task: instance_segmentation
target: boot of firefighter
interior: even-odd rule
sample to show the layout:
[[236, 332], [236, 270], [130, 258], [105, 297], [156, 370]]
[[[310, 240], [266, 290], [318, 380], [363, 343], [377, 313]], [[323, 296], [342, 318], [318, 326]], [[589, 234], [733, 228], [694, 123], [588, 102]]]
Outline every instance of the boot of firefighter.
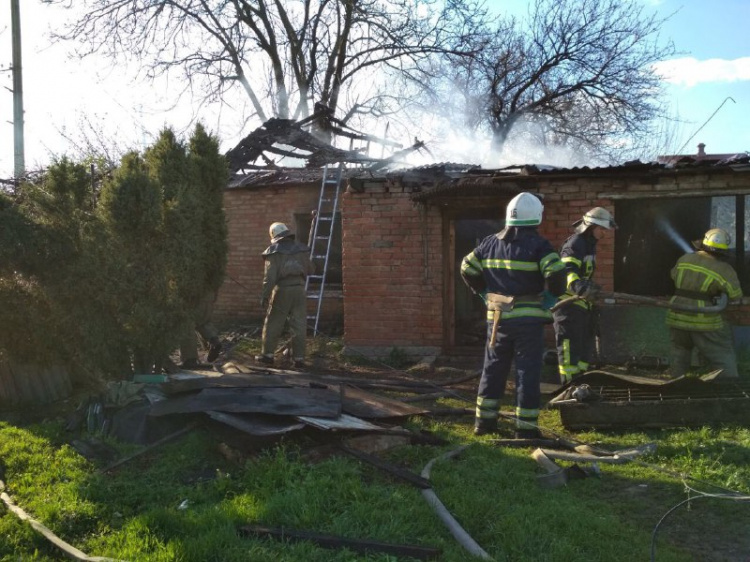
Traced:
[[518, 439], [536, 439], [541, 438], [541, 434], [538, 428], [538, 424], [539, 410], [535, 408], [533, 409], [517, 407], [516, 410], [516, 426], [515, 437]]
[[222, 350], [222, 345], [218, 337], [213, 337], [209, 342], [209, 347], [206, 359], [209, 363], [213, 363], [218, 357]]
[[478, 436], [497, 433], [498, 431], [498, 420], [495, 418], [480, 418], [475, 418], [474, 430], [474, 434]]

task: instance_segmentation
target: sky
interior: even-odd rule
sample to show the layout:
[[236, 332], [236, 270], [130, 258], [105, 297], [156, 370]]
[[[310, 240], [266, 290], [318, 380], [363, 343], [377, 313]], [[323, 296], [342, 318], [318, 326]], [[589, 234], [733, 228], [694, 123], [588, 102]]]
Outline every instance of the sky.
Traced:
[[[120, 148], [141, 148], [150, 142], [164, 126], [170, 126], [179, 134], [187, 134], [198, 118], [222, 140], [222, 150], [228, 150], [255, 127], [237, 130], [242, 118], [239, 108], [226, 105], [198, 106], [187, 95], [175, 106], [176, 94], [183, 86], [175, 81], [146, 86], [134, 79], [135, 69], [109, 60], [92, 58], [81, 61], [72, 56], [73, 45], [69, 43], [51, 44], [48, 32], [64, 20], [66, 13], [58, 8], [43, 5], [39, 0], [21, 0], [26, 168], [33, 169], [44, 167], [55, 157], [76, 153], [75, 141], [80, 143], [80, 130], [92, 138], [97, 135]], [[665, 79], [670, 123], [664, 125], [669, 132], [671, 153], [689, 154], [697, 152], [697, 143], [705, 143], [707, 153], [734, 153], [750, 151], [750, 40], [745, 29], [750, 19], [750, 0], [639, 0], [659, 15], [668, 18], [662, 29], [662, 40], [672, 40], [678, 52], [673, 59], [660, 63], [656, 69]], [[13, 172], [13, 112], [11, 58], [10, 2], [5, 0], [0, 7], [0, 178], [10, 178]], [[488, 0], [492, 10], [523, 14], [526, 9], [526, 0]]]

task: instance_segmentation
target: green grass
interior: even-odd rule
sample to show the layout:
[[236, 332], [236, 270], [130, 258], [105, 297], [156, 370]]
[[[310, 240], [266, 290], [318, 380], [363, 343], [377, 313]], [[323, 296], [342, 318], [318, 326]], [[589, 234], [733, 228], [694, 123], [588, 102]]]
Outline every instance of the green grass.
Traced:
[[[416, 489], [350, 457], [339, 456], [311, 465], [303, 455], [312, 442], [306, 435], [291, 436], [235, 465], [218, 453], [218, 435], [201, 429], [139, 457], [104, 476], [66, 443], [76, 436], [64, 432], [62, 420], [21, 427], [0, 421], [0, 462], [11, 498], [68, 542], [90, 555], [130, 561], [278, 561], [303, 562], [397, 561], [394, 556], [317, 548], [310, 544], [241, 537], [236, 530], [246, 523], [365, 539], [441, 548], [443, 562], [461, 562], [474, 559], [459, 546]], [[582, 441], [614, 450], [657, 441], [658, 451], [637, 464], [601, 465], [602, 477], [570, 482], [564, 489], [544, 490], [535, 479], [541, 472], [526, 449], [504, 449], [493, 445], [490, 438], [472, 436], [470, 418], [442, 419], [413, 418], [406, 425], [436, 433], [451, 444], [445, 447], [405, 446], [389, 451], [387, 459], [418, 474], [431, 458], [462, 444], [471, 444], [459, 457], [435, 464], [431, 477], [435, 492], [472, 537], [497, 561], [616, 561], [649, 560], [654, 526], [671, 507], [688, 497], [683, 479], [670, 473], [683, 473], [703, 482], [685, 481], [695, 488], [712, 493], [722, 492], [704, 481], [750, 494], [750, 430], [746, 428], [711, 428], [577, 434]], [[701, 498], [674, 512], [659, 529], [656, 553], [658, 562], [750, 560], [749, 504]], [[0, 504], [0, 562], [61, 560], [60, 552]], [[344, 368], [347, 364], [339, 342], [309, 338], [309, 357], [329, 358]], [[557, 411], [542, 411], [541, 424], [548, 429], [563, 433]], [[239, 351], [251, 354], [259, 349], [257, 340], [247, 340]], [[437, 405], [466, 408], [466, 403], [456, 399], [440, 399]], [[138, 447], [111, 442], [124, 457]]]
[[[326, 550], [309, 545], [240, 537], [236, 528], [250, 523], [388, 542], [440, 547], [445, 561], [461, 561], [471, 559], [438, 520], [416, 488], [392, 480], [378, 470], [347, 457], [335, 457], [311, 466], [300, 456], [305, 442], [287, 440], [240, 465], [230, 464], [219, 455], [212, 434], [200, 430], [133, 461], [105, 476], [64, 442], [68, 437], [58, 424], [50, 423], [23, 428], [0, 422], [0, 452], [9, 493], [17, 503], [67, 541], [89, 554], [133, 561], [201, 561], [268, 560], [307, 561], [396, 560], [383, 554], [362, 555], [343, 550]], [[647, 465], [602, 466], [602, 478], [577, 481], [560, 490], [544, 490], [536, 484], [537, 467], [526, 450], [503, 449], [492, 445], [490, 439], [472, 437], [468, 420], [434, 422], [415, 418], [412, 427], [434, 431], [454, 443], [472, 443], [459, 458], [435, 464], [431, 476], [436, 493], [478, 543], [498, 561], [649, 560], [652, 528], [668, 508], [687, 497], [682, 482]], [[705, 429], [650, 433], [582, 434], [584, 440], [614, 449], [659, 440], [659, 449], [647, 462], [750, 493], [750, 431], [741, 428]], [[750, 505], [703, 499], [674, 514], [659, 531], [657, 561], [722, 560], [750, 548], [744, 522], [750, 517]], [[16, 517], [0, 507], [0, 560], [58, 560], [59, 553]], [[389, 454], [390, 460], [419, 472], [430, 459], [453, 446], [442, 449], [425, 446], [400, 447]], [[553, 428], [559, 423], [555, 413], [546, 411], [542, 422]], [[707, 557], [694, 555], [702, 547]], [[133, 449], [120, 446], [123, 454]]]

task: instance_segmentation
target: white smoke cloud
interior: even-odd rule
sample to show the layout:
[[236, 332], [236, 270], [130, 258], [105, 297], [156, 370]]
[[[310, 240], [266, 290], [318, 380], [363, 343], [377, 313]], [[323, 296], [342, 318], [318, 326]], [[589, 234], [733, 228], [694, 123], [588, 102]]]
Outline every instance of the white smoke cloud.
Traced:
[[701, 83], [716, 82], [730, 82], [750, 80], [750, 57], [744, 57], [731, 60], [721, 59], [715, 59], [699, 60], [691, 56], [658, 62], [654, 67], [657, 73], [661, 75], [666, 82], [690, 88]]
[[487, 170], [519, 165], [541, 165], [568, 168], [585, 165], [590, 166], [604, 165], [604, 162], [598, 160], [582, 147], [569, 145], [553, 145], [544, 143], [544, 131], [538, 123], [524, 119], [519, 119], [514, 126], [507, 141], [500, 151], [493, 149], [491, 136], [487, 133], [441, 129], [440, 125], [436, 125], [440, 133], [431, 135], [425, 140], [429, 153], [423, 150], [408, 157], [408, 164], [414, 166], [427, 165], [439, 162], [445, 162], [480, 165]]

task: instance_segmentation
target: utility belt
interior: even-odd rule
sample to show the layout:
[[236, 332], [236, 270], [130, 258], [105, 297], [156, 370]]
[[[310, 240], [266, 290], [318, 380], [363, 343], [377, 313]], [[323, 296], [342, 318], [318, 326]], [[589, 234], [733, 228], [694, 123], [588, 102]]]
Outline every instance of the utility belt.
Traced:
[[496, 339], [497, 328], [504, 312], [511, 312], [517, 302], [530, 303], [541, 303], [542, 299], [540, 295], [536, 294], [531, 295], [509, 296], [496, 293], [487, 293], [486, 298], [487, 309], [493, 313], [493, 323], [491, 335], [489, 343], [490, 347], [494, 347]]
[[674, 295], [680, 297], [692, 299], [696, 300], [709, 301], [713, 299], [713, 295], [710, 295], [706, 293], [697, 291], [692, 291], [678, 288], [675, 291]]
[[305, 281], [304, 277], [300, 276], [292, 276], [281, 279], [277, 284], [278, 287], [284, 287], [303, 286]]

